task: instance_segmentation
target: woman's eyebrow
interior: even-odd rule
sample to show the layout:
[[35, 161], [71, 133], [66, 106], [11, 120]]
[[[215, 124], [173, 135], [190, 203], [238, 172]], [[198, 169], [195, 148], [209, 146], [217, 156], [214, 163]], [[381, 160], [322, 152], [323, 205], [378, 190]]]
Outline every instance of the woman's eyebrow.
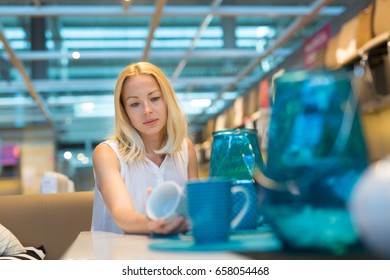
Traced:
[[136, 99], [139, 97], [133, 96], [127, 96], [125, 100], [127, 101], [128, 100], [132, 98], [132, 99]]
[[161, 92], [159, 91], [161, 90], [157, 89], [153, 91], [149, 93], [148, 92], [148, 96], [156, 92]]
[[[157, 92], [161, 92], [159, 91], [161, 90], [158, 89], [154, 90], [148, 93], [147, 95], [149, 96], [154, 93]], [[131, 95], [127, 97], [126, 96], [126, 100], [130, 99], [131, 98], [137, 99], [139, 97], [135, 96], [131, 96]]]

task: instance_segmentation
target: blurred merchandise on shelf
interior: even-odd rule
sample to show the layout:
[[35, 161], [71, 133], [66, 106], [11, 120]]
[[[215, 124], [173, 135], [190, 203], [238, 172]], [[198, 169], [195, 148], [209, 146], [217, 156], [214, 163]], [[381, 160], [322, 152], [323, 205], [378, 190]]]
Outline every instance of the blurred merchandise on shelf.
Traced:
[[[0, 142], [0, 170], [1, 172], [1, 167], [3, 167], [5, 172], [5, 174], [0, 173], [2, 177], [8, 177], [13, 176], [10, 173], [12, 168], [18, 165], [19, 164], [20, 154], [20, 149], [18, 145], [17, 144], [3, 143], [1, 146], [1, 140]], [[5, 167], [9, 167], [8, 169]]]
[[41, 180], [41, 184], [40, 191], [42, 193], [56, 193], [69, 192], [73, 192], [75, 191], [74, 182], [68, 178], [69, 177], [65, 175], [60, 173], [51, 171], [48, 171], [43, 173]]
[[260, 142], [260, 148], [262, 152], [263, 156], [265, 154], [268, 147], [268, 132], [269, 124], [271, 116], [271, 109], [269, 108], [264, 108], [259, 111], [259, 116], [255, 122], [256, 128], [257, 129]]

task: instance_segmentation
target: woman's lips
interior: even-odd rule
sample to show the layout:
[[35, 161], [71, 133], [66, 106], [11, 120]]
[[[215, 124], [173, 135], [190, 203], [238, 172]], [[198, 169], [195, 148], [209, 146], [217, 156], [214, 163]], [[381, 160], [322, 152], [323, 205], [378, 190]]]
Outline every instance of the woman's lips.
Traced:
[[157, 119], [151, 119], [147, 120], [144, 122], [142, 123], [145, 125], [153, 125], [159, 120]]

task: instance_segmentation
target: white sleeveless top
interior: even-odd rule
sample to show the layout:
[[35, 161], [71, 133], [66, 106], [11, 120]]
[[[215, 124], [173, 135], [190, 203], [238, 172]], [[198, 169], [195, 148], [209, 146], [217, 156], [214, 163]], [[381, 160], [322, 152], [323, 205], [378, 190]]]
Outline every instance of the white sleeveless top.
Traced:
[[[104, 143], [110, 146], [116, 154], [120, 163], [120, 174], [129, 192], [136, 211], [145, 215], [145, 204], [147, 195], [147, 187], [153, 188], [164, 181], [173, 180], [183, 187], [188, 179], [188, 145], [187, 140], [183, 140], [182, 151], [166, 156], [160, 167], [147, 158], [129, 163], [125, 163], [123, 158], [118, 149], [118, 141], [107, 140]], [[119, 233], [125, 233], [116, 224], [104, 202], [100, 191], [95, 185], [94, 201], [92, 222], [91, 231], [105, 231]]]

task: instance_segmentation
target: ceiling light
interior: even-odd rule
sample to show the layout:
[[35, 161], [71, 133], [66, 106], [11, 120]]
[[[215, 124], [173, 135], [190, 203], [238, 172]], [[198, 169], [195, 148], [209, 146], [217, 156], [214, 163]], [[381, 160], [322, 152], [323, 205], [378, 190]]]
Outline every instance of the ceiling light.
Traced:
[[72, 53], [72, 54], [73, 59], [77, 59], [76, 60], [80, 58], [81, 55], [80, 52], [76, 51]]
[[25, 31], [21, 28], [17, 27], [6, 27], [8, 28], [4, 31], [5, 37], [9, 40], [22, 40], [26, 39], [26, 35]]
[[[112, 38], [119, 39], [123, 39], [123, 37], [131, 39], [145, 39], [148, 35], [148, 29], [133, 27], [129, 29], [106, 27], [102, 27], [98, 28], [94, 27], [89, 28], [84, 26], [83, 29], [75, 27], [63, 27], [60, 32], [61, 36], [64, 40], [84, 39], [107, 39]], [[192, 39], [197, 33], [198, 27], [180, 27], [176, 28], [172, 27], [160, 27], [156, 29], [154, 36], [156, 38], [176, 38], [180, 39], [187, 38]], [[223, 38], [223, 33], [222, 28], [218, 27], [209, 27], [202, 33], [202, 38]]]
[[[22, 41], [13, 41], [9, 42], [9, 43], [12, 49], [17, 50], [21, 50], [30, 48], [30, 44], [28, 42]], [[0, 49], [4, 49], [4, 46], [2, 42], [0, 42]]]
[[77, 159], [80, 161], [82, 161], [85, 157], [86, 156], [82, 153], [78, 153], [77, 155]]
[[66, 151], [65, 153], [64, 151], [64, 158], [68, 160], [72, 158], [72, 153], [70, 151]]
[[81, 110], [85, 112], [92, 112], [95, 108], [95, 103], [90, 102], [87, 102], [83, 103], [79, 106], [81, 106]]
[[257, 37], [261, 38], [264, 37], [274, 37], [276, 32], [275, 31], [273, 28], [266, 26], [260, 26], [256, 28], [256, 33]]
[[256, 44], [256, 51], [259, 53], [263, 53], [265, 50], [265, 46], [267, 42], [266, 40], [258, 40]]
[[[90, 49], [92, 44], [95, 49], [119, 48], [122, 49], [136, 49], [145, 47], [145, 39], [139, 40], [101, 40], [95, 39], [97, 40], [80, 40], [64, 41], [63, 46], [67, 49]], [[191, 43], [191, 38], [180, 40], [181, 39], [166, 40], [156, 40], [156, 39], [152, 41], [152, 47], [157, 48], [188, 48]], [[197, 43], [197, 48], [213, 48], [211, 47], [219, 48], [223, 47], [223, 39], [202, 39]]]
[[265, 26], [257, 26], [259, 27], [251, 26], [238, 26], [235, 31], [236, 37], [239, 38], [261, 38], [265, 37], [270, 38], [274, 37], [276, 35], [276, 31], [273, 27]]
[[212, 102], [211, 99], [194, 99], [190, 101], [191, 106], [198, 107], [208, 107], [210, 106]]

